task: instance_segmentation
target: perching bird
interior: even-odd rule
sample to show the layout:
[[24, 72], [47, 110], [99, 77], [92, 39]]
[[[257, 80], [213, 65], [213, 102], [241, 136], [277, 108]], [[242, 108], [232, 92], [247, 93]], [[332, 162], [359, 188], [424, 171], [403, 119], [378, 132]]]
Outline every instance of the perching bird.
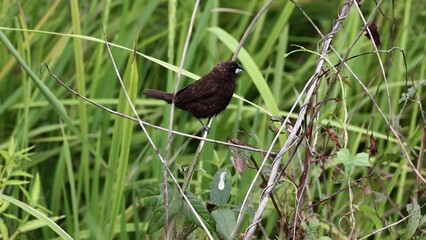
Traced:
[[[214, 67], [212, 71], [202, 77], [197, 81], [189, 85], [177, 92], [174, 101], [176, 107], [189, 112], [200, 121], [203, 126], [204, 131], [209, 132], [210, 129], [202, 122], [201, 118], [207, 118], [209, 119], [223, 111], [228, 106], [236, 87], [236, 76], [244, 70], [240, 65], [233, 61], [223, 61]], [[170, 104], [173, 98], [173, 93], [169, 93], [157, 90], [149, 89], [143, 93], [147, 96], [163, 100]]]

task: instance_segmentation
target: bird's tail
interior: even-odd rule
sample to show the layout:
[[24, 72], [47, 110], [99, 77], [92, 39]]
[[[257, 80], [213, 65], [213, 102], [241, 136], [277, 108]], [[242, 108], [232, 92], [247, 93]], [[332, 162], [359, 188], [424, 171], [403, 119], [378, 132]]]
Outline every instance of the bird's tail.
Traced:
[[167, 103], [171, 103], [172, 101], [173, 95], [174, 94], [152, 89], [148, 89], [144, 91], [144, 94], [150, 97], [163, 100], [167, 102]]

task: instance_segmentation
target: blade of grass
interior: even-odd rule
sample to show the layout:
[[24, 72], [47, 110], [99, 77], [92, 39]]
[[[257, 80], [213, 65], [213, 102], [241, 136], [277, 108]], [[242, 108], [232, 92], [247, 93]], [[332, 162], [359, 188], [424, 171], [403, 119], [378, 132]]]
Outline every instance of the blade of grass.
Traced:
[[20, 65], [29, 75], [33, 81], [42, 93], [46, 98], [50, 104], [50, 105], [61, 118], [65, 123], [83, 142], [85, 144], [89, 146], [91, 152], [96, 155], [99, 156], [90, 143], [87, 139], [87, 135], [83, 135], [75, 126], [67, 114], [63, 106], [55, 96], [43, 82], [31, 69], [21, 57], [7, 38], [0, 30], [0, 38], [10, 52], [16, 59]]
[[[78, 192], [83, 191], [86, 203], [90, 203], [90, 176], [89, 151], [88, 146], [84, 144], [81, 150], [81, 155], [79, 167], [79, 178], [81, 177], [78, 182]], [[76, 85], [77, 91], [81, 94], [85, 96], [86, 92], [85, 70], [83, 57], [83, 53], [82, 40], [78, 39], [74, 39], [74, 56], [76, 71]], [[74, 34], [81, 35], [81, 24], [79, 8], [78, 2], [79, 1], [75, 0], [70, 1], [72, 22], [72, 26]], [[89, 132], [88, 129], [88, 111], [85, 102], [79, 100], [78, 104], [80, 125], [81, 133], [85, 136], [87, 136]], [[80, 190], [80, 185], [83, 188]], [[78, 194], [79, 197], [83, 194]]]
[[0, 193], [0, 198], [17, 206], [26, 212], [45, 223], [52, 230], [58, 234], [63, 239], [70, 240], [74, 239], [67, 233], [58, 225], [44, 214], [36, 209], [28, 205], [27, 204], [16, 199]]

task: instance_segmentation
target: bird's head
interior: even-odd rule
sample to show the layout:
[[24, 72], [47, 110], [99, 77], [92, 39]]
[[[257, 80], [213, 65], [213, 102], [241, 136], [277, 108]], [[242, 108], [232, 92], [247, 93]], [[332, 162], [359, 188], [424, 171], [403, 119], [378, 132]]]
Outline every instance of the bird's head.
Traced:
[[233, 61], [224, 61], [220, 63], [214, 68], [214, 71], [216, 71], [221, 74], [232, 78], [236, 78], [240, 73], [244, 71], [244, 69], [237, 63]]

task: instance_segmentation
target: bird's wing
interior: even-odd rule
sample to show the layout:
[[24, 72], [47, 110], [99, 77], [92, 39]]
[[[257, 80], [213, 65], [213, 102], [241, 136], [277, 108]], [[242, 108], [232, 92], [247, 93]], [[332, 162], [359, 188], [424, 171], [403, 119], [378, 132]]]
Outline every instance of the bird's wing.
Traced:
[[[203, 99], [207, 99], [211, 96], [216, 94], [219, 89], [217, 84], [212, 84], [212, 82], [208, 82], [202, 81], [204, 79], [201, 79], [197, 81], [196, 82], [189, 85], [177, 92], [176, 97], [176, 102], [184, 103], [198, 101], [196, 100]], [[207, 88], [206, 86], [206, 82], [208, 86]]]

